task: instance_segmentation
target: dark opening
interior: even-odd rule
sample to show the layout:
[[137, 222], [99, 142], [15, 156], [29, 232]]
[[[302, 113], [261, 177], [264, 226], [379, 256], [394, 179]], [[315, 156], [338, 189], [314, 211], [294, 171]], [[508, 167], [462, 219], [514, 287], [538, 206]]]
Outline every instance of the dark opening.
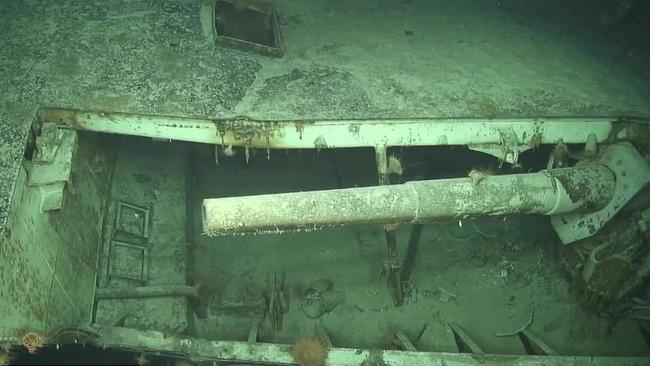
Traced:
[[23, 154], [24, 158], [29, 161], [33, 161], [34, 155], [36, 151], [36, 137], [40, 132], [40, 126], [38, 123], [34, 123], [30, 129], [27, 138]]
[[147, 361], [149, 365], [165, 365], [168, 360], [160, 356], [144, 355], [119, 349], [105, 349], [91, 345], [71, 344], [58, 347], [55, 344], [41, 349], [32, 354], [28, 353], [24, 348], [19, 349], [11, 353], [10, 364], [15, 365], [137, 365]]
[[215, 7], [215, 23], [218, 36], [223, 36], [271, 47], [277, 47], [275, 39], [272, 16], [272, 12], [263, 12], [251, 7], [245, 6], [238, 3], [224, 0], [218, 0]]

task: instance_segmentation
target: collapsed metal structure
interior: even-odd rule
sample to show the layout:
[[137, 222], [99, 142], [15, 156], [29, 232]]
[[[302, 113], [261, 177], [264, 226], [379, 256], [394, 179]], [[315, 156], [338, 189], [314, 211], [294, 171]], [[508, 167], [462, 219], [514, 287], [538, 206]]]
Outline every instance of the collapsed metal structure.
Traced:
[[[45, 160], [33, 167], [30, 177], [45, 177], [32, 184], [41, 187], [41, 210], [60, 209], [69, 170], [66, 164], [74, 150], [74, 130], [79, 130], [211, 144], [224, 147], [241, 147], [247, 151], [254, 148], [266, 149], [269, 157], [272, 149], [318, 149], [352, 147], [374, 148], [379, 180], [375, 187], [209, 199], [204, 200], [202, 210], [204, 232], [209, 235], [254, 234], [316, 229], [351, 224], [383, 225], [386, 233], [387, 259], [382, 270], [393, 289], [396, 306], [403, 303], [402, 283], [395, 231], [398, 224], [420, 224], [443, 218], [460, 220], [486, 215], [537, 214], [550, 215], [552, 224], [563, 243], [568, 244], [593, 236], [650, 181], [650, 166], [629, 141], [635, 136], [638, 125], [625, 123], [622, 118], [451, 119], [324, 120], [264, 121], [240, 117], [224, 119], [200, 119], [61, 109], [44, 109], [39, 112], [35, 143]], [[561, 167], [559, 153], [550, 156], [548, 169], [533, 173], [491, 176], [480, 173], [452, 179], [421, 181], [390, 185], [388, 148], [396, 146], [422, 146], [465, 145], [474, 150], [490, 154], [509, 164], [517, 164], [520, 153], [544, 144], [562, 147], [568, 144], [584, 145], [580, 162], [572, 167]], [[104, 327], [93, 330], [97, 344], [163, 352], [197, 361], [222, 360], [283, 364], [292, 364], [288, 346], [257, 344], [254, 336], [247, 342], [218, 342], [162, 336], [156, 333], [119, 328]], [[468, 355], [419, 352], [405, 338], [400, 341], [405, 351], [380, 351], [381, 355], [365, 350], [331, 349], [327, 365], [357, 365], [374, 357], [389, 364], [471, 364], [482, 351], [458, 326], [452, 327], [461, 351], [476, 354]], [[534, 345], [528, 353], [545, 355], [544, 364], [633, 364], [639, 360], [630, 358], [557, 357], [543, 342], [525, 330], [516, 333], [525, 344]], [[167, 295], [197, 297], [197, 288], [185, 287], [179, 289], [157, 288], [138, 288], [122, 291], [97, 289], [95, 298], [147, 297]], [[539, 363], [539, 358], [480, 356], [487, 364], [510, 362], [523, 365]], [[219, 149], [215, 147], [215, 162], [219, 162]], [[60, 152], [47, 155], [47, 148]]]

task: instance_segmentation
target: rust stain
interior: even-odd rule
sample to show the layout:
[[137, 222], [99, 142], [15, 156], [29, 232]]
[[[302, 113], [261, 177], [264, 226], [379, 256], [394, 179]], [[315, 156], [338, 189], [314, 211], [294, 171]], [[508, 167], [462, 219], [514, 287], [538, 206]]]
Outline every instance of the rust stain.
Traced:
[[274, 141], [281, 135], [281, 129], [285, 127], [287, 123], [283, 121], [263, 121], [255, 120], [245, 117], [237, 117], [232, 119], [218, 120], [214, 120], [217, 130], [223, 141], [227, 140], [233, 145], [251, 147], [266, 147], [271, 148], [275, 147]]
[[304, 121], [294, 121], [295, 126], [296, 130], [299, 134], [299, 138], [302, 140], [305, 127], [309, 125], [313, 125], [315, 123], [312, 121], [302, 120]]
[[[221, 143], [236, 146], [259, 148], [282, 148], [281, 140], [284, 136], [284, 129], [293, 125], [302, 140], [305, 128], [316, 123], [312, 120], [307, 119], [301, 120], [259, 120], [244, 116], [237, 116], [232, 118], [222, 119], [207, 119], [205, 125], [198, 125], [194, 123], [183, 123], [184, 117], [168, 117], [179, 121], [157, 122], [157, 126], [169, 128], [188, 128], [205, 129], [215, 125], [218, 135], [221, 136]], [[83, 123], [95, 117], [104, 118], [110, 121], [118, 121], [121, 117], [129, 116], [136, 121], [143, 121], [154, 116], [146, 115], [101, 111], [86, 111], [73, 109], [55, 108], [44, 108], [38, 111], [37, 121], [59, 123], [78, 130], [86, 130]], [[352, 127], [358, 131], [358, 127]]]

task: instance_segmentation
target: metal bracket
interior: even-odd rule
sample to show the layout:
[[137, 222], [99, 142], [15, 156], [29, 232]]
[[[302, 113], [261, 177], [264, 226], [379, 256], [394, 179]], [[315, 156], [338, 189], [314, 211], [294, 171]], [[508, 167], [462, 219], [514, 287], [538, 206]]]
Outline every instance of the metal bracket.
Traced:
[[72, 167], [72, 160], [76, 150], [77, 142], [77, 134], [74, 130], [62, 128], [55, 123], [44, 123], [41, 127], [41, 133], [36, 139], [36, 151], [32, 161], [29, 163], [28, 174], [28, 185], [34, 187], [39, 187], [40, 196], [40, 208], [41, 212], [60, 209], [63, 204], [64, 187], [70, 178]]
[[551, 223], [563, 243], [567, 244], [591, 236], [599, 230], [638, 192], [650, 181], [650, 168], [648, 163], [630, 143], [624, 142], [607, 146], [600, 160], [605, 165], [615, 174], [616, 184], [613, 197], [605, 208], [596, 212], [584, 213], [576, 213], [552, 216]]
[[493, 156], [510, 164], [517, 164], [519, 155], [522, 152], [532, 148], [529, 145], [521, 144], [512, 126], [500, 128], [499, 127], [498, 132], [500, 140], [499, 144], [468, 145], [469, 149], [485, 153]]

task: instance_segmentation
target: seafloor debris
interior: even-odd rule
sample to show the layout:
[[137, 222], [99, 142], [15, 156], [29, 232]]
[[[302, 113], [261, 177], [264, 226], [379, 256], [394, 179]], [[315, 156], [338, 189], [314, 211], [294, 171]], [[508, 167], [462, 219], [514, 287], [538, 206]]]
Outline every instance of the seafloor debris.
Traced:
[[434, 293], [434, 294], [438, 299], [439, 300], [446, 303], [447, 302], [456, 302], [457, 296], [458, 295], [440, 286], [439, 285]]
[[529, 318], [526, 323], [521, 326], [521, 327], [514, 331], [508, 332], [496, 332], [494, 333], [496, 337], [504, 337], [515, 336], [523, 332], [533, 323], [534, 319], [535, 308], [533, 307], [532, 306], [530, 313]]
[[345, 299], [345, 294], [341, 291], [333, 290], [333, 285], [331, 281], [327, 279], [323, 279], [312, 282], [312, 283], [305, 293], [302, 299], [302, 311], [308, 318], [315, 319], [325, 314], [330, 312], [339, 305], [343, 303]]

